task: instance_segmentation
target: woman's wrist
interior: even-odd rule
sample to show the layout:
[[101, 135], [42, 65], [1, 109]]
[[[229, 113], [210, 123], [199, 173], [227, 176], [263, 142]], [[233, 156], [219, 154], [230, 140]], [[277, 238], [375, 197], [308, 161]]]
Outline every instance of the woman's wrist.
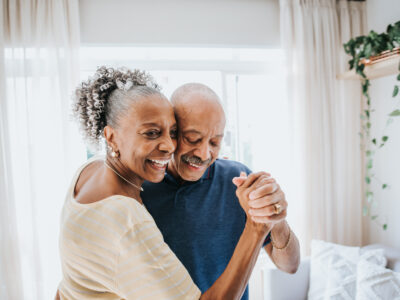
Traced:
[[254, 235], [257, 239], [261, 239], [264, 241], [269, 232], [271, 231], [272, 227], [270, 224], [258, 223], [255, 222], [251, 220], [247, 219], [245, 226], [245, 232], [246, 230], [248, 231]]

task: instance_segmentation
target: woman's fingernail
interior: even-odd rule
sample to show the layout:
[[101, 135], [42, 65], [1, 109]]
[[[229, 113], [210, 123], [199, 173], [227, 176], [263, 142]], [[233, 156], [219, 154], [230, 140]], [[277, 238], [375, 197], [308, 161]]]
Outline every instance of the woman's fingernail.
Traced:
[[253, 193], [252, 191], [249, 195], [250, 200], [251, 199], [254, 199], [255, 195], [254, 191]]

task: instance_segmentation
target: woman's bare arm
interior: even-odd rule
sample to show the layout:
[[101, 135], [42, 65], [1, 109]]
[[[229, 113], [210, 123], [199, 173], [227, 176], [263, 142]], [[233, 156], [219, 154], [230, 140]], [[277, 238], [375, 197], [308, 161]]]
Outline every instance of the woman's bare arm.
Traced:
[[[262, 224], [251, 221], [251, 217], [247, 216], [247, 220], [243, 231], [231, 259], [228, 264], [225, 270], [209, 289], [201, 295], [200, 300], [231, 300], [240, 299], [244, 292], [257, 259], [266, 237], [270, 231], [270, 227], [266, 224]], [[257, 184], [264, 172], [250, 174], [249, 176], [240, 187], [238, 187], [236, 193], [242, 207], [247, 214], [249, 208], [247, 203], [249, 194]], [[58, 291], [54, 300], [61, 300]]]
[[244, 292], [255, 264], [261, 248], [268, 232], [266, 229], [262, 232], [255, 230], [254, 225], [250, 224], [247, 222], [231, 259], [225, 270], [212, 286], [201, 296], [200, 300], [211, 299], [215, 300], [224, 299], [240, 299]]
[[200, 300], [213, 299], [211, 300], [227, 299], [232, 300], [241, 298], [244, 292], [260, 251], [267, 235], [271, 229], [269, 225], [253, 222], [248, 214], [249, 209], [248, 202], [250, 192], [254, 190], [258, 183], [267, 174], [264, 172], [250, 174], [244, 181], [237, 189], [236, 194], [242, 207], [247, 215], [247, 220], [244, 229], [237, 245], [231, 259], [223, 273], [205, 293], [201, 296]]

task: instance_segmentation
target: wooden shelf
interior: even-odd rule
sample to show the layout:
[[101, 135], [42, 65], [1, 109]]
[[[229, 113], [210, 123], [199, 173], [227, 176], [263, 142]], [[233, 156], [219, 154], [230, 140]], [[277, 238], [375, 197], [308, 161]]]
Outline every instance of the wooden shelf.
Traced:
[[[375, 62], [365, 67], [365, 73], [368, 78], [371, 79], [392, 75], [400, 73], [399, 69], [400, 57], [400, 53], [381, 60]], [[350, 80], [360, 80], [361, 76], [357, 75], [354, 69], [337, 75], [337, 79]]]

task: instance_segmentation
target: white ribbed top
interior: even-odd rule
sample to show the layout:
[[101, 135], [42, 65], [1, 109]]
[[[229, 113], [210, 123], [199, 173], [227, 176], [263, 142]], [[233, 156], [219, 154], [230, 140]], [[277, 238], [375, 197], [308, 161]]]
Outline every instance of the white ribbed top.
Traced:
[[201, 294], [199, 290], [182, 264], [164, 241], [162, 235], [152, 217], [142, 205], [133, 198], [120, 195], [116, 195], [88, 204], [80, 204], [74, 200], [74, 188], [81, 172], [86, 166], [99, 157], [95, 157], [84, 164], [77, 172], [68, 191], [62, 213], [60, 237], [60, 254], [63, 274], [63, 278], [59, 286], [60, 299], [199, 299]]

